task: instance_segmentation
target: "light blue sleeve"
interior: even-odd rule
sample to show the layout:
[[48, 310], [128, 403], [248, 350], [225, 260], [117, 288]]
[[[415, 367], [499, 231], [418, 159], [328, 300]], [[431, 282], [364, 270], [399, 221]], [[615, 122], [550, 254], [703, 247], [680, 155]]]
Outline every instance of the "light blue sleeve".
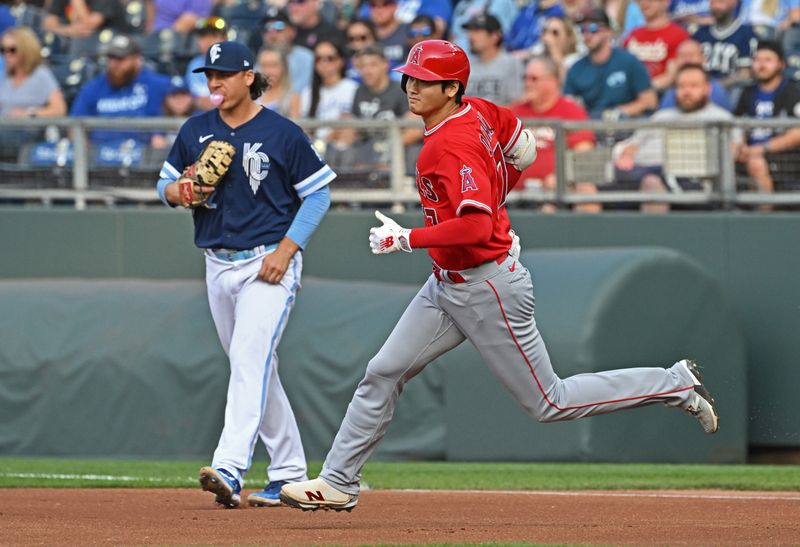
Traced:
[[330, 190], [327, 184], [309, 194], [304, 198], [296, 215], [286, 234], [286, 236], [299, 245], [301, 249], [305, 249], [314, 232], [322, 220], [330, 205]]

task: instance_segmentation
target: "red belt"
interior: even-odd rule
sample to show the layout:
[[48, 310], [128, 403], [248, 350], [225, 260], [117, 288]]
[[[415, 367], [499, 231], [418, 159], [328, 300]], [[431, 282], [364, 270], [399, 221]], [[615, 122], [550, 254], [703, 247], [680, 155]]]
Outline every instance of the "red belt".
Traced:
[[[457, 271], [445, 270], [441, 268], [436, 264], [432, 262], [433, 273], [439, 282], [444, 281], [443, 276], [445, 276], [453, 283], [465, 283], [466, 281], [464, 277]], [[505, 254], [499, 257], [493, 261], [500, 265], [505, 261], [508, 256], [509, 255]], [[483, 265], [481, 263], [477, 266]]]

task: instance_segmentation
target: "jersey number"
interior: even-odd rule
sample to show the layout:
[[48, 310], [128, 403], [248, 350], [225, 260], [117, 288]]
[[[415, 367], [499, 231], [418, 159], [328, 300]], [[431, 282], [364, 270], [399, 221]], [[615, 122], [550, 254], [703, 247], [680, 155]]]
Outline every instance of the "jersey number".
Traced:
[[428, 207], [424, 207], [423, 212], [426, 226], [433, 226], [439, 223], [438, 217], [436, 209]]

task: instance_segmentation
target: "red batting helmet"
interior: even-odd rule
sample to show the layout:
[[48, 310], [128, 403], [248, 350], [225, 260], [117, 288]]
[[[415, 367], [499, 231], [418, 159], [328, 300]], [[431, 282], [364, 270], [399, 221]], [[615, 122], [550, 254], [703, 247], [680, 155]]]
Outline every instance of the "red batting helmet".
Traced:
[[395, 69], [394, 70], [410, 77], [425, 81], [442, 81], [455, 80], [459, 82], [466, 88], [470, 70], [468, 57], [462, 48], [450, 42], [442, 40], [426, 40], [414, 45], [409, 53], [406, 64]]

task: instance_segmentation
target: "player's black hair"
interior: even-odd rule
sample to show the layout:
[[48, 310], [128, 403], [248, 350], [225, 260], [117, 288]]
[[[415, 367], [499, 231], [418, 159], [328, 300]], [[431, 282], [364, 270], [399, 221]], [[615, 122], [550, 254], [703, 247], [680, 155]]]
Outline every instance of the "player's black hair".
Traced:
[[269, 82], [266, 76], [261, 73], [257, 71], [254, 71], [254, 80], [249, 87], [251, 99], [255, 100], [259, 98], [270, 86]]
[[[461, 105], [462, 103], [462, 98], [465, 93], [465, 89], [462, 83], [456, 80], [444, 80], [440, 82], [441, 84], [442, 90], [444, 93], [451, 83], [458, 83], [458, 90], [455, 96], [455, 100], [456, 104]], [[401, 89], [404, 93], [408, 93], [406, 91], [407, 82], [410, 76], [403, 74], [401, 81]]]

